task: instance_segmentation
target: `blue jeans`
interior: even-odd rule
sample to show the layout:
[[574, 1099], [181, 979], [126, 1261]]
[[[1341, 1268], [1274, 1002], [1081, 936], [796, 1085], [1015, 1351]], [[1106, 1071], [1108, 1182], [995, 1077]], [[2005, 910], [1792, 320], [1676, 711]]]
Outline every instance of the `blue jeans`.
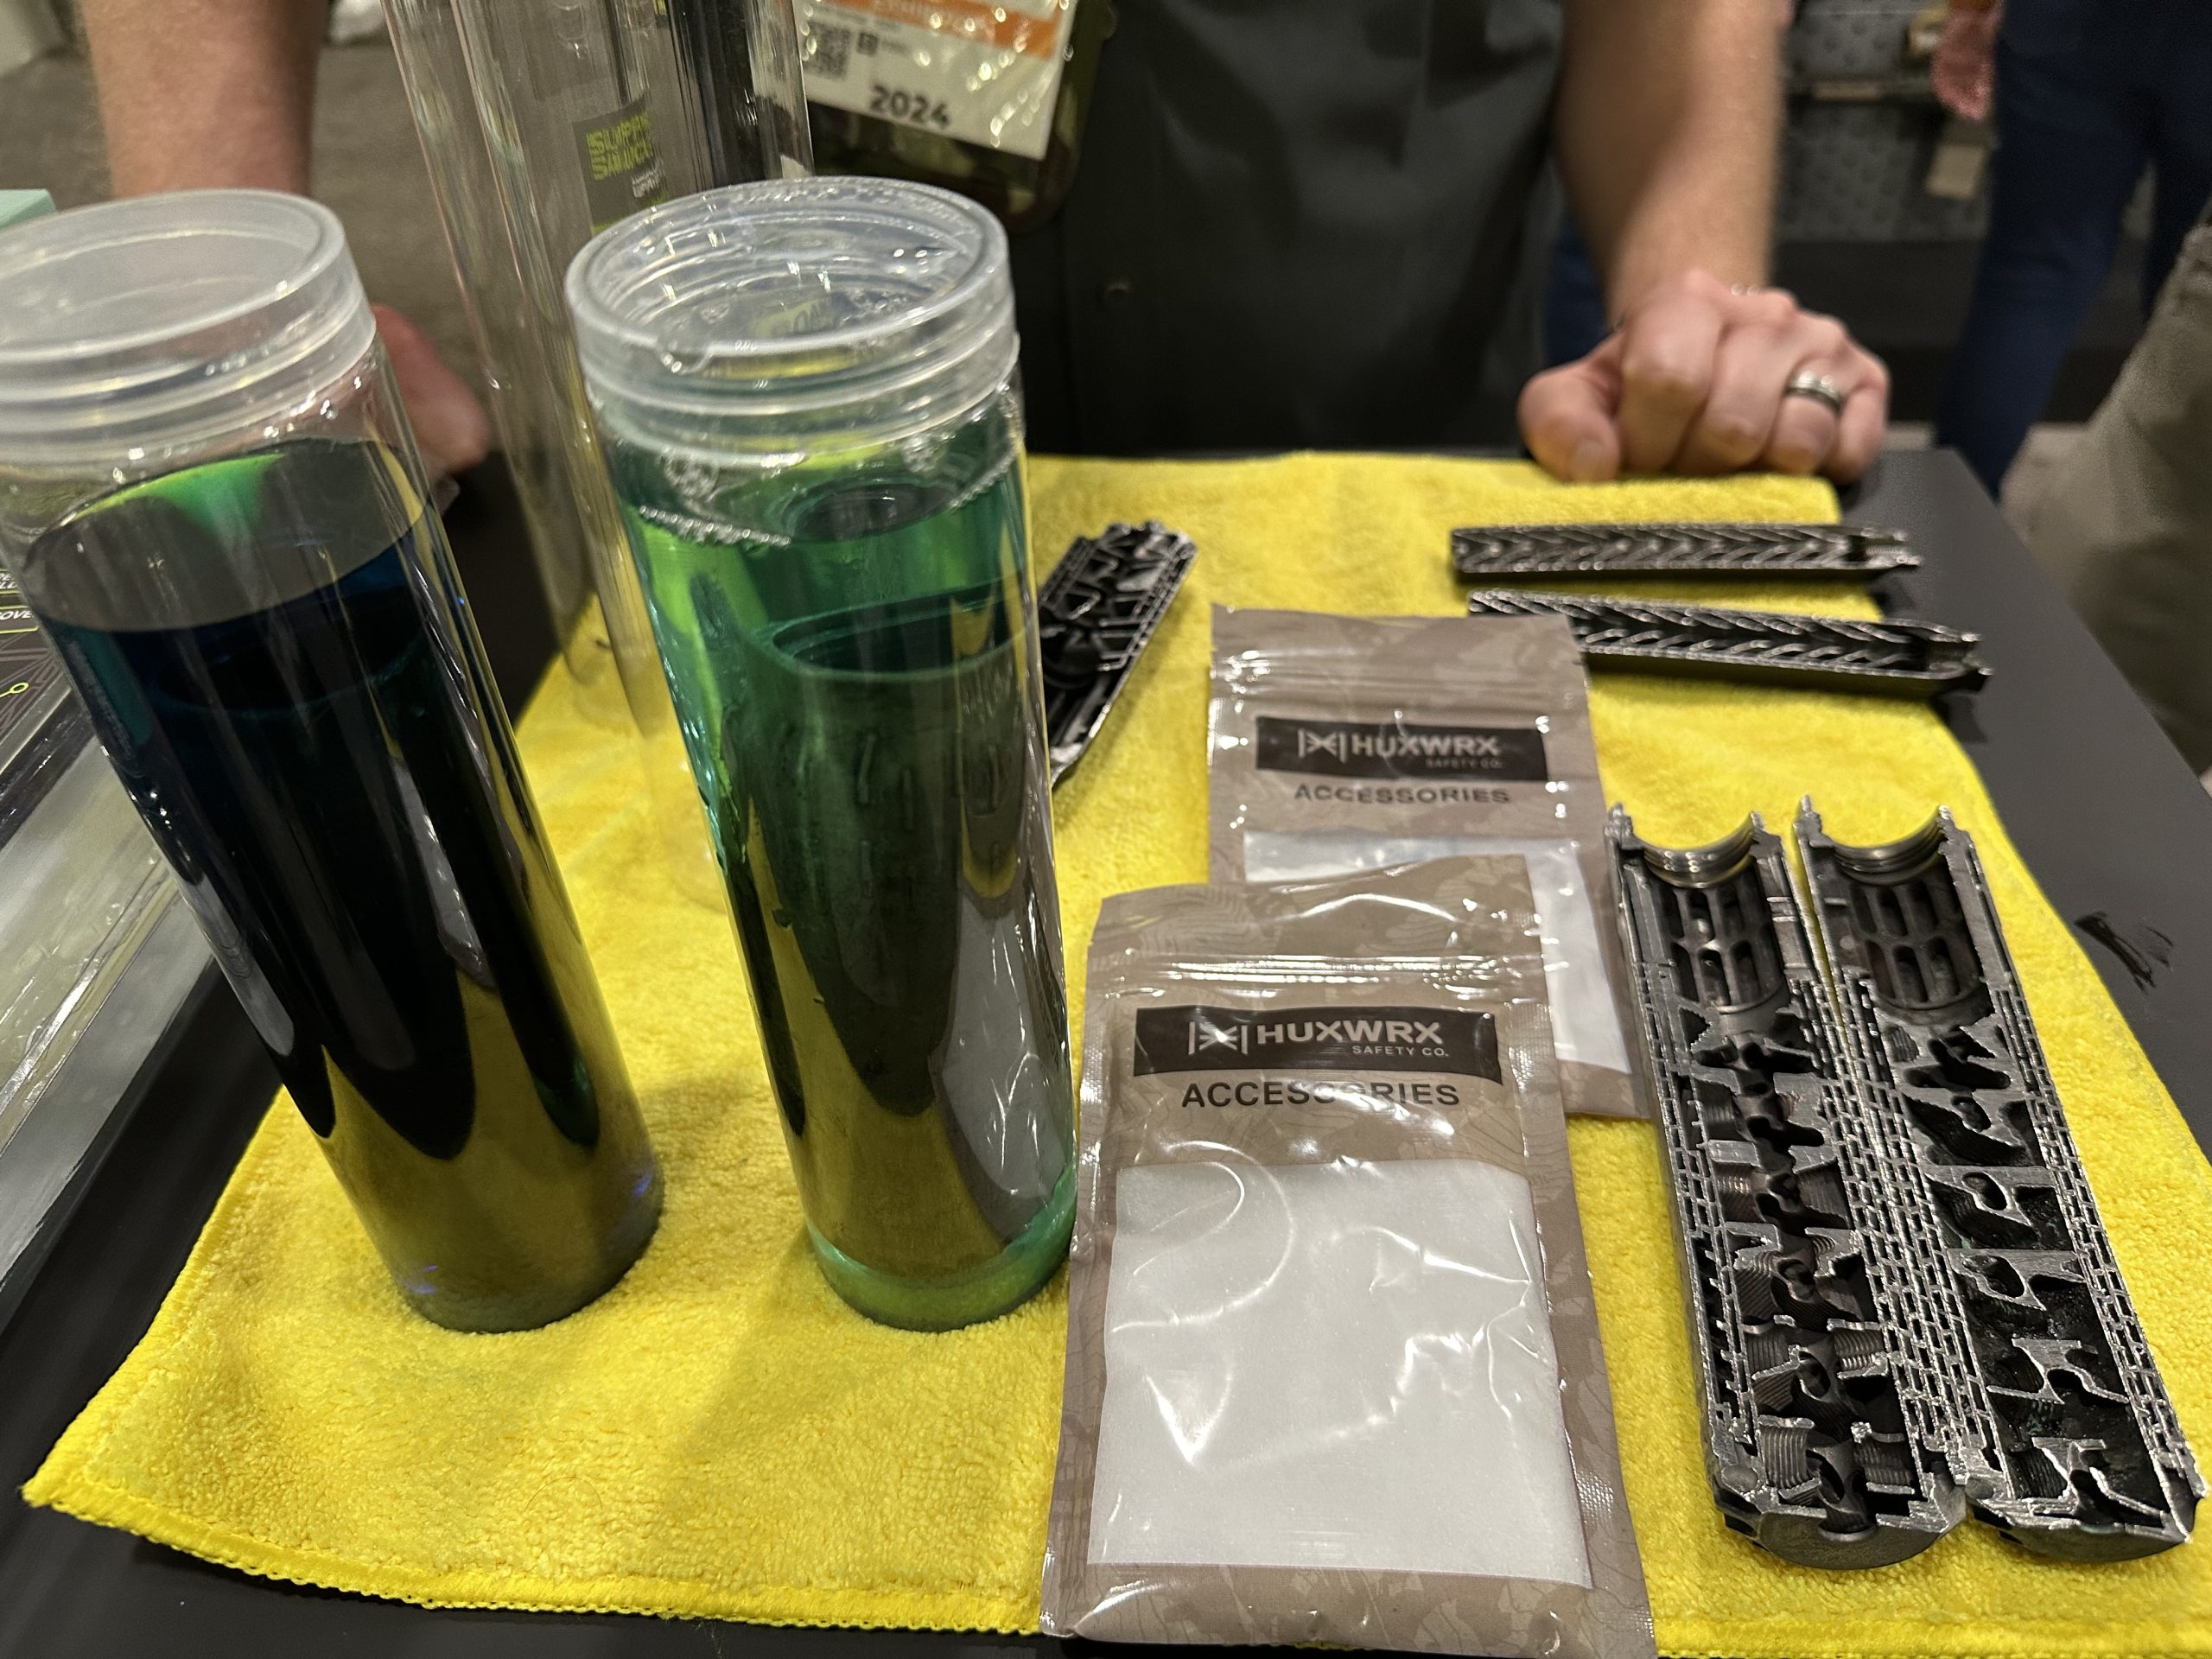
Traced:
[[2008, 0], [1997, 48], [1991, 215], [1967, 323], [1952, 359], [1935, 432], [1937, 443], [1955, 445], [1993, 494], [2045, 403], [2077, 328], [2107, 276], [2126, 205], [2147, 165], [2155, 169], [2155, 215], [2145, 270], [2144, 308], [2148, 311], [2187, 232], [2212, 194], [2212, 0]]
[[1603, 287], [1571, 209], [1563, 210], [1549, 267], [1542, 304], [1543, 343], [1546, 367], [1578, 360], [1604, 341], [1610, 331]]

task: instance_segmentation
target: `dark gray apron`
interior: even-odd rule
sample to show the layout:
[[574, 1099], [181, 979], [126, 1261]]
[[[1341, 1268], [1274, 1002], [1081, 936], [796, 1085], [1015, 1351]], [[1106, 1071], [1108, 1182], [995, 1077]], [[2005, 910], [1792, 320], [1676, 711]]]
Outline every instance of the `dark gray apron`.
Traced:
[[1014, 261], [1033, 449], [1103, 454], [1247, 448], [1512, 443], [1514, 397], [1537, 361], [1536, 294], [1548, 241], [1548, 130], [1561, 33], [1559, 0], [1116, 0], [1119, 24], [1104, 45], [1078, 168], [1066, 204], [1049, 223], [1014, 239]]

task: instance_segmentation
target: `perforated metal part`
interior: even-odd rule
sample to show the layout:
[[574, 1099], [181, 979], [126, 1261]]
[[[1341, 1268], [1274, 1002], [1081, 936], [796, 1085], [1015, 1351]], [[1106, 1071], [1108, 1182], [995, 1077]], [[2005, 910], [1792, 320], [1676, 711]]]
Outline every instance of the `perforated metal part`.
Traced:
[[[1910, 63], [1904, 51], [1907, 31], [1924, 0], [1800, 0], [1788, 40], [1793, 90], [1783, 149], [1783, 184], [1777, 202], [1778, 235], [1789, 242], [1973, 241], [1986, 226], [1986, 192], [1967, 202], [1930, 197], [1923, 185], [1942, 111], [1935, 105], [1925, 67]], [[1876, 102], [1833, 101], [1853, 82], [1862, 83]], [[1908, 82], [1917, 81], [1914, 102], [1897, 101]]]
[[[1932, 197], [1924, 188], [1930, 156], [1943, 118], [1923, 66], [1904, 52], [1908, 29], [1926, 0], [1798, 0], [1788, 41], [1791, 99], [1784, 138], [1781, 188], [1776, 194], [1776, 238], [1782, 244], [1978, 242], [1987, 227], [1988, 194], [1986, 188], [1967, 201]], [[2147, 176], [2131, 202], [2124, 220], [2127, 238], [2139, 241], [2149, 235], [2153, 202]], [[1853, 82], [1878, 102], [1847, 101]]]
[[1987, 677], [1975, 650], [1976, 636], [1931, 624], [1853, 620], [1507, 589], [1484, 589], [1470, 594], [1470, 613], [1502, 615], [1554, 614], [1567, 618], [1588, 667], [1750, 680], [1813, 688], [1921, 697], [1977, 688]]
[[1452, 531], [1452, 558], [1459, 575], [1475, 579], [1533, 575], [1706, 575], [1732, 576], [1866, 576], [1918, 565], [1901, 531], [1860, 525], [1816, 524], [1646, 523], [1535, 524], [1462, 527]]
[[1675, 851], [1643, 843], [1617, 808], [1609, 830], [1669, 1166], [1700, 1384], [1708, 1476], [1726, 1522], [1783, 1558], [1828, 1568], [1886, 1565], [1924, 1549], [1964, 1517], [1965, 1502], [1928, 1447], [1948, 1432], [1911, 1340], [1925, 1321], [1910, 1259], [1897, 1248], [1877, 1156], [1862, 1133], [1836, 1024], [1777, 839], [1754, 817], [1732, 836], [1707, 848]]
[[1884, 846], [1844, 847], [1826, 836], [1808, 801], [1800, 813], [1796, 833], [1863, 1104], [1888, 1149], [1895, 1210], [1937, 1291], [1953, 1297], [1967, 1349], [1955, 1414], [1962, 1433], [1946, 1450], [1976, 1515], [2034, 1551], [2071, 1559], [2119, 1560], [2185, 1541], [2204, 1489], [2120, 1274], [2059, 1103], [1970, 840], [1942, 810], [1917, 834]]
[[1197, 550], [1190, 538], [1152, 521], [1139, 526], [1112, 524], [1098, 537], [1076, 539], [1039, 590], [1039, 645], [1046, 686], [1046, 721], [1052, 781], [1057, 787], [1087, 751], [1186, 575]]

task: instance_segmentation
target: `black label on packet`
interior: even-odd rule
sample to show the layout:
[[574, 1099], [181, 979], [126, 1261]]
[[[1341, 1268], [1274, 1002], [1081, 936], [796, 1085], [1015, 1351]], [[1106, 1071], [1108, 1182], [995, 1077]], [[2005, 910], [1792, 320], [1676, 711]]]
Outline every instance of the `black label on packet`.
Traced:
[[1544, 781], [1548, 776], [1542, 734], [1535, 728], [1415, 725], [1394, 721], [1352, 721], [1298, 719], [1262, 715], [1256, 721], [1255, 765], [1261, 769], [1332, 776], [1384, 779], [1487, 779], [1516, 781]]
[[1403, 1006], [1324, 1007], [1252, 1009], [1185, 1005], [1138, 1009], [1132, 1070], [1135, 1075], [1224, 1070], [1397, 1071], [1450, 1072], [1503, 1082], [1494, 1016], [1479, 1011]]

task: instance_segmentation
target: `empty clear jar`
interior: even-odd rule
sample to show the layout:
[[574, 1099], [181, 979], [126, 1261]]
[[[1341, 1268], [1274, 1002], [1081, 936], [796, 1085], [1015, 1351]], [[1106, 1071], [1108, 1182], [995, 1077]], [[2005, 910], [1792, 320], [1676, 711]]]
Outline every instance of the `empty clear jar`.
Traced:
[[654, 1231], [660, 1179], [595, 981], [535, 810], [339, 224], [327, 210], [299, 197], [239, 190], [149, 197], [68, 213], [0, 237], [0, 551], [81, 694], [118, 774], [169, 863], [222, 968], [405, 1300], [429, 1319], [467, 1330], [508, 1330], [546, 1323], [591, 1300], [621, 1276]]
[[863, 1313], [911, 1328], [947, 1328], [1000, 1313], [1035, 1291], [1064, 1255], [1071, 1221], [1073, 1116], [1033, 594], [1029, 566], [1006, 236], [989, 213], [947, 192], [893, 181], [846, 179], [734, 187], [655, 208], [605, 232], [582, 251], [568, 277], [584, 373], [725, 879], [811, 1238], [830, 1282]]
[[490, 406], [582, 710], [610, 722], [633, 719], [673, 873], [688, 895], [711, 907], [720, 902], [693, 791], [622, 529], [583, 399], [561, 284], [567, 265], [595, 230], [644, 206], [710, 186], [808, 172], [810, 162], [790, 0], [384, 0], [394, 44], [490, 394]]

